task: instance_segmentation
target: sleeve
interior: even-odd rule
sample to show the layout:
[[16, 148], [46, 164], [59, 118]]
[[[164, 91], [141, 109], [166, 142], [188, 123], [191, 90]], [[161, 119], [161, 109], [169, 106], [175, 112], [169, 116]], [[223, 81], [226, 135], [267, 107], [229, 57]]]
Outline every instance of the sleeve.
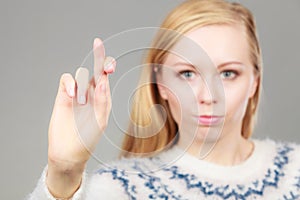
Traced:
[[[32, 193], [25, 199], [29, 200], [58, 200], [52, 196], [47, 187], [46, 182], [47, 166], [46, 166], [42, 173], [42, 175], [38, 182], [36, 187]], [[81, 200], [85, 199], [85, 194], [86, 182], [87, 176], [85, 171], [83, 174], [81, 183], [80, 188], [76, 191], [71, 200]]]

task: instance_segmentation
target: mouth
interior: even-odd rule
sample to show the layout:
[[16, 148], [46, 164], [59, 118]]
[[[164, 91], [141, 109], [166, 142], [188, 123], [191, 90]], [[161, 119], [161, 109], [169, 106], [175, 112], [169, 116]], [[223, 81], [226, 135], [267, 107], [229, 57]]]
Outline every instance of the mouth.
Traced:
[[214, 115], [199, 115], [201, 116], [197, 116], [198, 123], [201, 125], [209, 126], [213, 125], [217, 125], [221, 123], [224, 118], [224, 116]]

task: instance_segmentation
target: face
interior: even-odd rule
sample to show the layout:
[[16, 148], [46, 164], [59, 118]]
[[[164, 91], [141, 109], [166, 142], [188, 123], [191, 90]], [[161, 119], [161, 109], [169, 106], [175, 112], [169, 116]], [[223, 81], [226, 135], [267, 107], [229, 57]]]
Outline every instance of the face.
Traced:
[[159, 93], [163, 99], [167, 100], [173, 117], [178, 125], [180, 134], [180, 140], [185, 140], [185, 143], [196, 140], [203, 141], [214, 141], [223, 137], [236, 137], [241, 135], [242, 122], [249, 99], [254, 95], [256, 90], [258, 81], [255, 75], [254, 68], [250, 61], [249, 47], [246, 35], [243, 27], [231, 25], [211, 25], [196, 29], [184, 35], [191, 40], [198, 49], [185, 42], [174, 48], [180, 51], [177, 54], [169, 53], [163, 66], [157, 76]]

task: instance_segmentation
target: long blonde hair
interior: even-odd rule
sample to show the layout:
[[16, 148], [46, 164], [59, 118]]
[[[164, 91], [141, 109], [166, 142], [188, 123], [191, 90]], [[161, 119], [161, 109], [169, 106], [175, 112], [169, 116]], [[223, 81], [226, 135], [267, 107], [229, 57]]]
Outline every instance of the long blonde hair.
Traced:
[[[136, 93], [132, 107], [131, 116], [131, 123], [129, 123], [128, 131], [123, 141], [123, 148], [122, 156], [152, 154], [162, 150], [176, 142], [177, 136], [177, 125], [173, 119], [167, 102], [160, 97], [156, 83], [156, 79], [154, 69], [154, 65], [163, 63], [168, 51], [176, 42], [176, 35], [168, 34], [167, 31], [159, 31], [153, 40], [152, 47], [149, 51], [144, 62], [146, 66], [144, 67], [140, 77], [139, 88]], [[247, 139], [251, 136], [256, 118], [261, 88], [262, 70], [261, 51], [259, 46], [255, 23], [252, 14], [248, 9], [237, 3], [231, 3], [221, 0], [187, 0], [175, 8], [165, 19], [161, 26], [161, 30], [166, 29], [173, 30], [180, 34], [184, 34], [193, 29], [202, 27], [207, 25], [220, 24], [240, 24], [245, 27], [247, 38], [250, 48], [250, 55], [252, 64], [258, 77], [258, 84], [256, 92], [253, 97], [249, 99], [245, 115], [242, 124], [242, 136]], [[147, 137], [144, 136], [149, 134], [148, 132], [160, 126], [166, 116], [166, 121], [160, 130], [154, 135]], [[164, 107], [165, 112], [159, 109], [152, 109], [151, 116], [149, 116], [150, 110], [153, 106], [158, 104]], [[152, 128], [145, 129], [150, 123]]]

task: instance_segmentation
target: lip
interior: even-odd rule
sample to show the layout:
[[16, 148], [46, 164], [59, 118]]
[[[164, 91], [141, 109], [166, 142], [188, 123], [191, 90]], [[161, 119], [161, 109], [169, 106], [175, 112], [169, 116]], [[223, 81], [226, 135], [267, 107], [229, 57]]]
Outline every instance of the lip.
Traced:
[[208, 126], [220, 124], [218, 123], [222, 122], [223, 118], [224, 118], [223, 116], [213, 115], [199, 115], [201, 116], [197, 116], [198, 122], [199, 124]]

